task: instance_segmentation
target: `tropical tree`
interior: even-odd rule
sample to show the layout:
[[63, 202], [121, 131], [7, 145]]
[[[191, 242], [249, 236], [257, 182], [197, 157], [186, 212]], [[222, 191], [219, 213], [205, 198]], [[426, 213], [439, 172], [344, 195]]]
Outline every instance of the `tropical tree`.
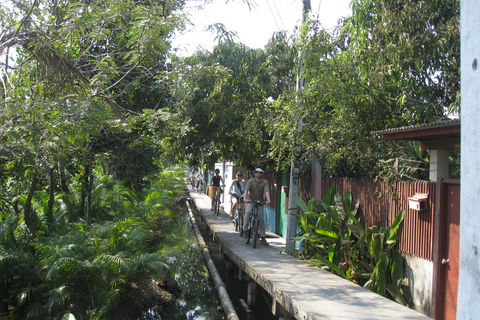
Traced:
[[17, 1], [8, 3], [0, 9], [0, 53], [2, 57], [0, 111], [0, 159], [1, 273], [0, 286], [2, 297], [0, 312], [21, 318], [40, 319], [60, 317], [70, 312], [81, 318], [101, 316], [116, 306], [132, 283], [145, 276], [157, 277], [167, 274], [162, 256], [147, 251], [147, 244], [159, 243], [158, 234], [150, 229], [148, 222], [159, 226], [158, 217], [167, 213], [165, 199], [170, 207], [176, 192], [155, 191], [165, 197], [146, 205], [143, 201], [158, 173], [170, 165], [169, 140], [182, 133], [178, 119], [165, 108], [168, 98], [162, 78], [165, 68], [165, 55], [169, 46], [167, 37], [176, 28], [182, 26], [182, 18], [173, 13], [182, 6], [182, 1], [150, 2], [134, 3], [129, 1], [85, 2], [68, 1], [60, 2]]
[[292, 86], [293, 75], [291, 69], [293, 63], [290, 59], [292, 50], [283, 34], [279, 34], [271, 39], [268, 50], [252, 49], [233, 41], [233, 36], [222, 25], [217, 25], [218, 34], [218, 43], [212, 52], [198, 51], [193, 56], [186, 58], [173, 57], [170, 76], [176, 84], [172, 88], [175, 99], [175, 111], [185, 117], [192, 129], [179, 142], [179, 151], [189, 158], [192, 165], [198, 164], [200, 158], [205, 164], [210, 164], [223, 157], [246, 167], [252, 167], [267, 154], [271, 136], [266, 127], [272, 118], [272, 106], [268, 102], [269, 98], [278, 97], [281, 91]]
[[[82, 189], [77, 212], [70, 210], [69, 217], [74, 220], [76, 214], [89, 216], [94, 168], [98, 152], [110, 168], [116, 167], [117, 177], [138, 188], [142, 187], [143, 179], [154, 171], [152, 160], [167, 148], [167, 143], [155, 143], [155, 141], [166, 141], [165, 137], [154, 138], [157, 133], [176, 135], [163, 124], [176, 126], [163, 109], [168, 100], [160, 77], [165, 69], [165, 56], [169, 46], [166, 38], [176, 27], [182, 27], [182, 19], [173, 13], [182, 6], [182, 2], [172, 1], [161, 4], [154, 2], [133, 3], [129, 1], [99, 2], [48, 2], [41, 5], [36, 1], [11, 2], [2, 12], [1, 52], [5, 54], [2, 82], [2, 138], [5, 142], [2, 147], [3, 165], [12, 184], [10, 190], [13, 194], [24, 192], [27, 196], [23, 204], [24, 218], [32, 235], [36, 233], [34, 224], [35, 214], [31, 207], [32, 198], [36, 190], [48, 188], [50, 212], [55, 194], [62, 190], [67, 206], [72, 206], [67, 178], [67, 171], [81, 181]], [[126, 168], [136, 167], [136, 174], [127, 179], [117, 174]], [[132, 126], [118, 125], [118, 120], [125, 124], [127, 117], [139, 117], [131, 120]], [[132, 150], [143, 157], [125, 157]], [[16, 49], [16, 60], [11, 61], [11, 52]], [[155, 109], [153, 113], [143, 113], [144, 109]], [[128, 134], [129, 143], [116, 143], [125, 140]], [[115, 155], [107, 150], [117, 151]]]
[[[299, 31], [296, 44], [305, 64], [304, 71], [305, 87], [302, 91], [286, 93], [274, 102], [274, 120], [269, 127], [272, 137], [270, 155], [277, 160], [279, 166], [286, 166], [291, 160], [294, 137], [291, 129], [296, 126], [298, 115], [303, 119], [302, 142], [304, 170], [307, 170], [312, 156], [320, 160], [326, 175], [371, 178], [391, 178], [390, 172], [394, 172], [394, 159], [399, 158], [408, 161], [421, 161], [419, 169], [425, 169], [424, 157], [419, 157], [412, 144], [400, 142], [386, 142], [373, 135], [372, 131], [414, 124], [421, 124], [446, 119], [449, 110], [458, 110], [459, 64], [458, 1], [416, 1], [353, 1], [353, 16], [340, 22], [339, 26], [331, 33], [323, 29], [320, 22], [313, 19]], [[420, 178], [425, 177], [424, 171], [408, 172], [411, 177]], [[408, 19], [396, 19], [397, 16], [408, 16]]]
[[371, 59], [359, 59], [360, 65], [365, 72], [374, 73], [385, 81], [396, 85], [400, 88], [398, 96], [390, 96], [401, 106], [410, 111], [409, 115], [416, 122], [423, 122], [428, 121], [445, 113], [444, 108], [459, 111], [459, 76], [460, 51], [459, 20], [459, 0], [438, 0], [415, 2], [401, 0], [391, 1], [360, 1], [354, 0], [352, 4], [353, 11], [352, 28], [352, 38], [358, 57], [367, 56]]

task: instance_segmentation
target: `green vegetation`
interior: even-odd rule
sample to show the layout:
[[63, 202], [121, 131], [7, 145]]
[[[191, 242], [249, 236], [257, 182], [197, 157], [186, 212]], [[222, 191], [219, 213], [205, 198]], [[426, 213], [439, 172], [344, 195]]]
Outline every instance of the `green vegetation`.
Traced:
[[[427, 158], [414, 143], [388, 142], [372, 135], [371, 131], [413, 124], [423, 124], [446, 119], [446, 110], [459, 111], [459, 0], [410, 1], [406, 0], [353, 0], [353, 17], [343, 20], [333, 32], [324, 31], [320, 22], [312, 18], [291, 38], [283, 32], [275, 33], [263, 49], [252, 49], [235, 41], [235, 33], [218, 24], [210, 27], [219, 41], [212, 52], [199, 51], [190, 57], [179, 57], [171, 53], [169, 38], [177, 31], [185, 30], [187, 20], [182, 14], [184, 0], [133, 2], [129, 0], [81, 1], [70, 0], [56, 1], [19, 0], [5, 2], [0, 9], [0, 218], [0, 313], [31, 319], [53, 318], [69, 312], [81, 318], [100, 318], [108, 314], [138, 278], [168, 275], [163, 255], [179, 244], [162, 229], [175, 222], [173, 199], [181, 188], [178, 172], [166, 169], [179, 164], [208, 165], [221, 159], [228, 159], [247, 169], [253, 169], [260, 161], [273, 168], [284, 168], [291, 163], [298, 116], [303, 119], [301, 166], [307, 171], [313, 156], [320, 160], [325, 174], [333, 176], [392, 179], [394, 159], [417, 164], [399, 177], [424, 179]], [[358, 246], [369, 246], [392, 229], [380, 226], [356, 230], [339, 220], [335, 229], [327, 230], [340, 237], [324, 248], [331, 263], [348, 256], [338, 243], [358, 237]], [[373, 288], [382, 293], [392, 283], [400, 290], [399, 284], [387, 276], [383, 287], [382, 272], [392, 269], [395, 255], [370, 253], [372, 268], [368, 270]], [[304, 75], [307, 84], [301, 92], [295, 91], [300, 54], [305, 64]], [[339, 269], [348, 277], [352, 277], [349, 267]], [[458, 163], [459, 156], [456, 152], [451, 159]]]
[[[74, 314], [77, 319], [115, 317], [115, 309], [134, 286], [148, 279], [171, 278], [171, 271], [166, 262], [166, 254], [177, 247], [164, 245], [170, 242], [168, 231], [175, 223], [175, 198], [181, 194], [184, 186], [182, 169], [163, 171], [153, 179], [150, 187], [140, 194], [105, 176], [96, 178], [94, 183], [95, 195], [89, 224], [83, 217], [67, 223], [67, 207], [60, 196], [55, 199], [53, 209], [53, 221], [49, 223], [43, 202], [49, 198], [38, 191], [32, 199], [32, 207], [35, 215], [34, 224], [36, 232], [34, 236], [25, 224], [21, 223], [14, 211], [2, 210], [2, 238], [0, 244], [0, 264], [2, 301], [1, 312], [15, 317], [33, 319], [43, 319], [60, 317], [67, 312]], [[75, 193], [70, 198], [79, 198]]]
[[357, 217], [358, 201], [353, 201], [352, 196], [348, 191], [343, 198], [338, 194], [332, 195], [334, 187], [330, 187], [322, 201], [313, 199], [306, 204], [300, 197], [296, 196], [295, 201], [303, 213], [297, 215], [297, 223], [300, 231], [297, 237], [301, 250], [297, 252], [298, 256], [316, 266], [327, 269], [336, 274], [352, 281], [384, 296], [390, 297], [405, 305], [411, 304], [411, 297], [407, 286], [402, 285], [403, 278], [403, 258], [400, 251], [394, 249], [398, 236], [396, 232], [404, 217], [404, 211], [398, 213], [391, 226], [387, 227], [380, 223], [370, 227], [364, 225]]
[[[313, 17], [291, 38], [282, 33], [274, 34], [264, 49], [251, 49], [235, 42], [234, 35], [222, 26], [211, 27], [219, 41], [213, 51], [199, 51], [191, 57], [172, 56], [169, 78], [176, 83], [171, 87], [172, 105], [175, 111], [187, 120], [193, 129], [181, 137], [178, 152], [194, 162], [202, 159], [209, 164], [221, 157], [232, 160], [250, 170], [260, 161], [268, 160], [272, 169], [288, 167], [292, 160], [298, 116], [303, 119], [303, 131], [299, 141], [302, 145], [301, 159], [304, 172], [309, 169], [312, 157], [316, 157], [322, 165], [324, 174], [339, 177], [393, 179], [427, 179], [428, 157], [419, 157], [411, 142], [385, 141], [371, 132], [377, 130], [430, 123], [447, 119], [448, 112], [459, 112], [460, 75], [459, 70], [459, 0], [416, 2], [404, 0], [389, 1], [383, 0], [362, 1], [356, 0], [352, 2], [353, 16], [340, 22], [334, 31], [324, 30], [320, 22]], [[304, 72], [305, 86], [301, 91], [295, 90], [300, 54], [305, 64]], [[397, 157], [407, 169], [394, 176]], [[452, 161], [459, 162], [453, 154]]]

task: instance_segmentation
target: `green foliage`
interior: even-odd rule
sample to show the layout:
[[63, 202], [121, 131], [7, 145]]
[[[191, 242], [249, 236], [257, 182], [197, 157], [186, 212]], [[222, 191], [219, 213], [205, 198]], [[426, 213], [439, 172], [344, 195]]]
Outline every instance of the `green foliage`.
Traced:
[[247, 168], [257, 163], [263, 155], [267, 154], [271, 136], [267, 129], [268, 120], [273, 119], [274, 110], [267, 102], [268, 97], [278, 97], [283, 89], [294, 87], [295, 81], [291, 68], [293, 67], [292, 48], [285, 36], [280, 34], [272, 40], [267, 51], [249, 48], [242, 44], [235, 43], [227, 31], [223, 29], [224, 35], [212, 52], [198, 52], [191, 57], [186, 58], [172, 57], [172, 70], [169, 76], [176, 85], [171, 87], [177, 112], [185, 118], [191, 128], [178, 141], [177, 151], [193, 165], [198, 165], [200, 160], [208, 166], [221, 158], [229, 159]]
[[[331, 32], [323, 29], [320, 21], [308, 20], [308, 27], [302, 28], [296, 38], [297, 51], [301, 51], [304, 64], [305, 87], [299, 92], [285, 91], [272, 103], [273, 119], [268, 120], [271, 137], [270, 157], [276, 160], [279, 167], [287, 166], [292, 158], [293, 135], [300, 116], [303, 122], [303, 131], [300, 140], [302, 147], [302, 163], [308, 165], [313, 154], [320, 161], [325, 175], [340, 177], [393, 179], [425, 179], [427, 162], [415, 153], [411, 145], [400, 142], [385, 141], [373, 135], [372, 131], [417, 124], [429, 123], [446, 119], [446, 109], [458, 110], [459, 84], [459, 1], [442, 1], [424, 2], [375, 0], [375, 1], [353, 1], [353, 16], [340, 22], [337, 28]], [[395, 178], [395, 158], [401, 159], [401, 170]], [[409, 19], [398, 18], [406, 15]]]
[[[182, 28], [183, 21], [174, 11], [182, 8], [184, 1], [153, 2], [109, 1], [65, 1], [61, 3], [32, 1], [10, 2], [0, 10], [1, 38], [1, 55], [6, 58], [1, 70], [0, 171], [0, 317], [31, 319], [78, 318], [102, 319], [117, 306], [134, 284], [142, 279], [171, 276], [163, 252], [164, 229], [175, 223], [175, 199], [184, 187], [180, 179], [182, 172], [179, 168], [165, 169], [177, 160], [172, 152], [172, 142], [187, 129], [172, 111], [165, 108], [170, 98], [163, 76], [166, 69], [166, 53], [169, 48], [168, 36], [177, 28]], [[14, 60], [11, 54], [15, 48]]]
[[[163, 262], [149, 251], [165, 238], [177, 239], [178, 234], [159, 235], [157, 229], [172, 223], [174, 199], [183, 187], [179, 169], [166, 170], [172, 163], [211, 164], [221, 158], [234, 161], [248, 169], [261, 160], [275, 159], [276, 167], [286, 167], [292, 159], [294, 140], [301, 142], [303, 163], [310, 163], [312, 154], [320, 160], [326, 175], [371, 178], [425, 178], [426, 156], [412, 143], [385, 142], [370, 132], [409, 124], [421, 124], [443, 119], [447, 109], [459, 110], [459, 0], [420, 2], [401, 0], [353, 1], [353, 15], [329, 34], [318, 21], [310, 20], [292, 40], [282, 32], [275, 34], [264, 49], [251, 49], [234, 41], [235, 33], [220, 25], [214, 26], [218, 43], [212, 52], [202, 51], [184, 59], [172, 55], [167, 62], [168, 38], [176, 28], [183, 29], [185, 23], [177, 13], [185, 1], [104, 1], [54, 3], [33, 1], [15, 2], [0, 9], [1, 53], [8, 55], [1, 80], [0, 155], [0, 294], [5, 296], [0, 305], [0, 312], [11, 311], [34, 319], [51, 315], [78, 314], [65, 306], [87, 310], [90, 318], [101, 318], [120, 298], [132, 276], [127, 270], [140, 274], [156, 274]], [[329, 268], [382, 294], [386, 292], [400, 300], [403, 288], [400, 283], [401, 258], [391, 248], [396, 228], [380, 226], [365, 228], [355, 216], [358, 206], [347, 193], [343, 198], [331, 194], [322, 201], [305, 203], [299, 221], [303, 233], [298, 238], [311, 262]], [[113, 281], [99, 292], [89, 287], [96, 280], [95, 268], [105, 268], [105, 278]], [[300, 51], [304, 65], [305, 89], [296, 92], [295, 85]], [[303, 121], [303, 135], [294, 137], [299, 116]], [[394, 163], [397, 158], [406, 165], [394, 175]], [[459, 154], [452, 154], [452, 162], [458, 164]], [[16, 48], [16, 62], [9, 59]], [[80, 282], [82, 274], [93, 277]]]
[[309, 263], [328, 270], [382, 295], [391, 297], [396, 301], [405, 305], [411, 304], [410, 294], [407, 287], [402, 285], [403, 277], [403, 257], [399, 251], [394, 249], [398, 236], [397, 231], [404, 218], [404, 211], [398, 213], [391, 225], [387, 228], [381, 223], [371, 227], [367, 227], [357, 218], [358, 202], [353, 200], [350, 192], [346, 192], [343, 198], [338, 194], [333, 195], [333, 185], [327, 192], [322, 201], [312, 199], [306, 204], [300, 197], [296, 196], [295, 201], [301, 210], [302, 214], [297, 214], [297, 224], [300, 230], [299, 234], [294, 238], [299, 241], [301, 249], [298, 254]]
[[[181, 179], [183, 172], [178, 167], [156, 174], [157, 178], [152, 180], [150, 189], [143, 191], [141, 197], [134, 192], [108, 179], [98, 179], [98, 185], [94, 185], [95, 193], [95, 200], [92, 206], [93, 212], [109, 212], [109, 214], [92, 214], [92, 219], [96, 221], [90, 225], [81, 219], [73, 223], [66, 223], [61, 218], [66, 207], [58, 206], [55, 212], [55, 225], [50, 226], [50, 233], [37, 233], [44, 236], [27, 237], [8, 215], [2, 214], [2, 226], [8, 234], [2, 235], [0, 246], [0, 286], [2, 290], [2, 298], [1, 312], [29, 319], [63, 316], [69, 313], [83, 319], [87, 313], [98, 317], [115, 308], [130, 289], [133, 284], [148, 278], [156, 279], [170, 277], [170, 271], [162, 247], [162, 229], [169, 230], [176, 219], [171, 209], [175, 204], [175, 197], [180, 194], [184, 186]], [[42, 201], [46, 194], [40, 192], [38, 201]], [[39, 210], [40, 219], [43, 211], [40, 205]], [[37, 225], [42, 226], [45, 222], [39, 221]], [[119, 212], [110, 212], [114, 208]], [[56, 201], [62, 201], [60, 196]]]
[[[353, 16], [350, 24], [353, 46], [356, 50], [360, 68], [369, 74], [375, 74], [385, 84], [399, 86], [393, 99], [398, 99], [399, 105], [412, 120], [422, 123], [431, 120], [443, 112], [442, 107], [459, 111], [460, 65], [460, 18], [459, 11], [460, 0], [440, 0], [416, 2], [404, 0], [387, 1], [383, 0], [365, 1], [352, 1]], [[369, 59], [361, 59], [362, 56]]]
[[146, 110], [138, 115], [129, 117], [128, 123], [114, 121], [104, 125], [104, 128], [94, 137], [92, 137], [92, 152], [99, 155], [100, 160], [102, 161], [106, 172], [113, 175], [126, 186], [135, 190], [140, 190], [149, 186], [149, 178], [159, 171], [160, 159], [168, 160], [168, 155], [164, 154], [170, 149], [170, 141], [172, 137], [178, 134], [182, 129], [177, 123], [177, 117], [166, 110]]

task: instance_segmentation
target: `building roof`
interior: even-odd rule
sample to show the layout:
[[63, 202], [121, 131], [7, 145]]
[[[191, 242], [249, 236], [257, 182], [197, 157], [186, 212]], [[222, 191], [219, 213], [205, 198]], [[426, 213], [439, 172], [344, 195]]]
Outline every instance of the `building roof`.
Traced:
[[420, 141], [420, 150], [443, 150], [460, 149], [460, 119], [454, 119], [428, 124], [418, 125], [375, 131], [371, 133], [381, 135], [386, 140], [397, 140]]

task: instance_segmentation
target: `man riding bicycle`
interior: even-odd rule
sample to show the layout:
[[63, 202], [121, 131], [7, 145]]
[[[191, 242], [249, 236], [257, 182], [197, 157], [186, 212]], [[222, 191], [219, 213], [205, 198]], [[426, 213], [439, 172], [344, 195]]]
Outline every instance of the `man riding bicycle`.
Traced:
[[[261, 168], [257, 168], [254, 172], [255, 177], [248, 180], [245, 189], [245, 201], [264, 201], [264, 197], [266, 200], [266, 204], [267, 206], [271, 203], [270, 198], [269, 189], [269, 185], [267, 180], [262, 177], [264, 172]], [[263, 211], [263, 206], [258, 206], [259, 226], [259, 237], [263, 245], [268, 245], [267, 240], [266, 242], [265, 225]], [[244, 231], [248, 231], [250, 218], [254, 204], [252, 203], [247, 203], [245, 212], [244, 221]]]
[[230, 214], [230, 218], [233, 219], [238, 205], [239, 203], [240, 202], [242, 203], [242, 210], [243, 208], [243, 201], [241, 201], [240, 200], [240, 198], [243, 194], [245, 189], [245, 182], [243, 179], [243, 175], [241, 171], [238, 171], [236, 175], [236, 179], [232, 181], [232, 183], [229, 189], [230, 192], [229, 192], [232, 196], [231, 200], [232, 202], [232, 210]]
[[[211, 199], [211, 211], [213, 211], [214, 201], [217, 191], [221, 193], [221, 185], [222, 186], [226, 186], [222, 178], [219, 174], [220, 174], [220, 170], [219, 169], [215, 169], [215, 175], [210, 179], [210, 183], [209, 190], [208, 194]], [[220, 186], [220, 182], [222, 182], [222, 183]]]

